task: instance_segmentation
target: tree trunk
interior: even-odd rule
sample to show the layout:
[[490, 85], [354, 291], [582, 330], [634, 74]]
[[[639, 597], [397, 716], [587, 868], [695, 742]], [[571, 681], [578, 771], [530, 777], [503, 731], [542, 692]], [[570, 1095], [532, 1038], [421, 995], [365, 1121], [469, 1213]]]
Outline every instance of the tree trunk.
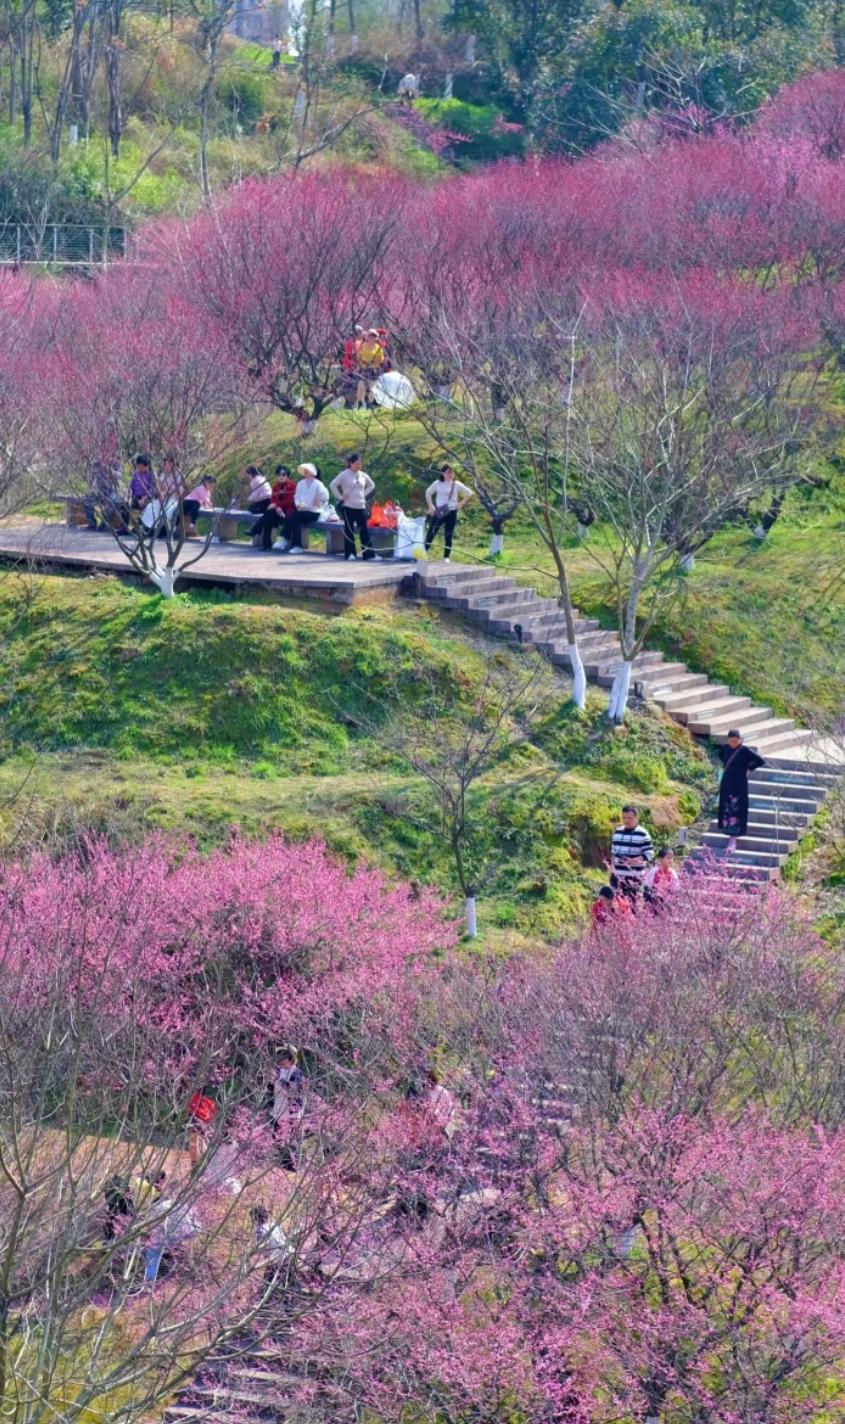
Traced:
[[573, 684], [572, 696], [577, 709], [584, 711], [586, 704], [586, 674], [577, 643], [573, 641], [568, 644], [567, 650], [571, 665]]
[[413, 0], [413, 7], [416, 41], [421, 42], [424, 37], [424, 30], [422, 22], [421, 7], [421, 0]]
[[489, 556], [495, 556], [503, 553], [504, 543], [504, 534], [494, 532], [491, 536], [489, 551]]
[[476, 901], [475, 895], [468, 895], [465, 900], [466, 932], [468, 938], [477, 938]]
[[608, 709], [608, 719], [617, 724], [621, 724], [624, 720], [628, 702], [632, 670], [632, 660], [626, 659], [618, 666], [610, 694]]
[[148, 571], [148, 576], [151, 582], [157, 587], [164, 598], [173, 598], [175, 594], [175, 585], [178, 578], [178, 570], [172, 567], [161, 569], [154, 567]]
[[209, 132], [208, 117], [211, 93], [213, 85], [213, 75], [210, 70], [201, 89], [199, 108], [200, 116], [200, 175], [202, 192], [204, 200], [209, 200], [211, 192], [208, 163], [208, 144]]

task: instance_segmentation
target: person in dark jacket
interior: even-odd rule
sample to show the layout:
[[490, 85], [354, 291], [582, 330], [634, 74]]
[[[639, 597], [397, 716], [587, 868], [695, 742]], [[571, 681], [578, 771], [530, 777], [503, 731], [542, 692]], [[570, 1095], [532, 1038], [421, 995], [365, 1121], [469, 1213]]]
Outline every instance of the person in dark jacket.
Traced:
[[741, 732], [737, 730], [730, 730], [726, 744], [719, 749], [719, 755], [723, 765], [720, 784], [718, 825], [729, 838], [727, 852], [735, 851], [737, 839], [747, 832], [749, 800], [748, 777], [750, 773], [765, 765], [764, 759], [744, 744]]

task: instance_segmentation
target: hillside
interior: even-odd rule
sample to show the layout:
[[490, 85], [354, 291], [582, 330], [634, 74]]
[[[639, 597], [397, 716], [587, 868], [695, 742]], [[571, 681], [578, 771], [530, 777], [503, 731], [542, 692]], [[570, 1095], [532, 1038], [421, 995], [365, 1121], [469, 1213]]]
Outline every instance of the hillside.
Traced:
[[[40, 576], [27, 581], [25, 603], [18, 579], [4, 578], [0, 592], [2, 644], [3, 834], [7, 843], [75, 841], [87, 826], [130, 841], [155, 826], [189, 831], [205, 846], [223, 839], [235, 824], [256, 835], [278, 827], [298, 838], [318, 834], [347, 856], [372, 858], [393, 871], [453, 891], [454, 875], [431, 788], [409, 769], [393, 724], [422, 726], [459, 691], [463, 717], [474, 717], [479, 696], [494, 716], [498, 686], [520, 675], [516, 655], [443, 619], [429, 608], [361, 608], [338, 614], [193, 593], [167, 604], [145, 590], [107, 580]], [[495, 764], [471, 791], [471, 856], [489, 882], [480, 895], [487, 924], [549, 933], [585, 911], [593, 886], [602, 876], [609, 835], [622, 801], [636, 796], [658, 838], [694, 818], [714, 785], [710, 767], [685, 732], [654, 714], [639, 711], [624, 729], [610, 729], [598, 700], [585, 717], [573, 712], [564, 681], [545, 669], [515, 711]], [[443, 716], [429, 725], [432, 743], [448, 728]]]

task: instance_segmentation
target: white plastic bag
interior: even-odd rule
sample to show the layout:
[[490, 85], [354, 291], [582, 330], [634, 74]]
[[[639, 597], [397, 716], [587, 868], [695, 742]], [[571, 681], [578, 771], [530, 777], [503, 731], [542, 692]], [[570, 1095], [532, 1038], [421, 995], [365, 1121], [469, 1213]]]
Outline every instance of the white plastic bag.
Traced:
[[153, 498], [147, 503], [141, 515], [141, 523], [147, 530], [151, 530], [160, 523], [163, 517], [171, 524], [178, 509], [178, 501], [170, 499], [163, 505], [160, 500]]
[[424, 545], [426, 520], [425, 516], [411, 517], [401, 512], [398, 516], [396, 548], [394, 558], [402, 560], [407, 560], [424, 557]]

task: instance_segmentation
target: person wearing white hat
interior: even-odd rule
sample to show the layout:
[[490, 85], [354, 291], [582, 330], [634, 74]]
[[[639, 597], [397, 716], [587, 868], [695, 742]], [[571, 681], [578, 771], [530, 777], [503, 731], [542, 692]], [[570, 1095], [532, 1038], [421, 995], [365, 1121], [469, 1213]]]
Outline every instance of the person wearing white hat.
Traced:
[[285, 536], [290, 542], [289, 554], [301, 554], [305, 552], [301, 546], [301, 529], [317, 522], [325, 511], [329, 500], [328, 490], [321, 480], [319, 468], [311, 462], [299, 465], [297, 471], [300, 476], [294, 495], [295, 509], [288, 522], [285, 531]]

